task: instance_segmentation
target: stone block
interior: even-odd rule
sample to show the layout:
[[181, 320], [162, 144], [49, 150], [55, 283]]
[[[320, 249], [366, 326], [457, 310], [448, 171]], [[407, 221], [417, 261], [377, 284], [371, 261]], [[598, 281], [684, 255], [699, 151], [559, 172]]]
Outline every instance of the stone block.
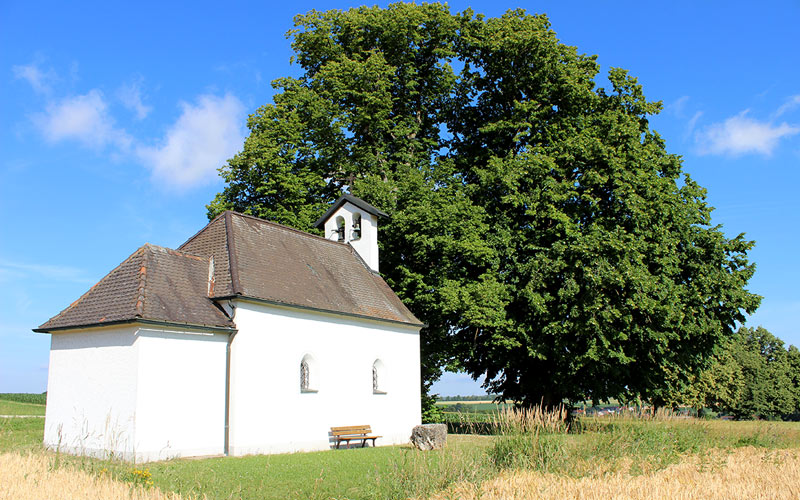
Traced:
[[447, 428], [446, 424], [422, 424], [414, 427], [410, 438], [412, 443], [417, 449], [424, 450], [440, 449], [445, 446], [447, 437]]

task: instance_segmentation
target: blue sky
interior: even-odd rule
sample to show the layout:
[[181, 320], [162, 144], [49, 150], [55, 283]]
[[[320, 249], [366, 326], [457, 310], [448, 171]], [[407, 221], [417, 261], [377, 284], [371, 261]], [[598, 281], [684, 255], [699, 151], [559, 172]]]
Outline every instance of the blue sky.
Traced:
[[[358, 6], [359, 2], [285, 2], [275, 6], [264, 2], [138, 2], [122, 8], [113, 2], [25, 2], [6, 0], [0, 4], [0, 207], [0, 392], [40, 392], [46, 389], [49, 336], [30, 331], [65, 307], [145, 242], [174, 248], [207, 223], [204, 207], [222, 187], [215, 170], [242, 147], [247, 115], [272, 98], [271, 80], [299, 71], [288, 63], [291, 52], [284, 33], [292, 27], [292, 16], [309, 11]], [[468, 7], [492, 17], [517, 7], [548, 15], [561, 40], [588, 54], [598, 54], [603, 73], [613, 66], [626, 68], [643, 83], [647, 98], [664, 102], [664, 111], [650, 123], [666, 140], [669, 151], [684, 156], [684, 169], [708, 190], [716, 221], [730, 237], [743, 232], [758, 243], [750, 257], [759, 266], [749, 288], [765, 298], [748, 326], [762, 325], [789, 343], [800, 345], [800, 329], [795, 324], [800, 308], [800, 272], [796, 255], [800, 243], [797, 187], [800, 183], [800, 53], [798, 46], [799, 2], [665, 2], [659, 5], [641, 2], [449, 2], [454, 13]], [[480, 393], [479, 387], [464, 374], [448, 374], [434, 388], [443, 395]]]

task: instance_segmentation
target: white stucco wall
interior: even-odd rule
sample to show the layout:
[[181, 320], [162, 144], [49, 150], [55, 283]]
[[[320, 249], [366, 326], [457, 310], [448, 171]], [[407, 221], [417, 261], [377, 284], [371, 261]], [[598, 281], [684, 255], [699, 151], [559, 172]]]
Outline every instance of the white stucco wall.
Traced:
[[137, 342], [139, 354], [137, 411], [136, 416], [136, 451], [138, 460], [161, 460], [181, 456], [221, 455], [224, 451], [225, 397], [227, 334], [148, 327], [139, 329]]
[[[335, 231], [338, 229], [337, 220], [338, 217], [343, 217], [345, 222], [345, 236], [344, 243], [349, 243], [374, 272], [379, 272], [379, 267], [377, 217], [360, 209], [349, 202], [345, 202], [331, 216], [324, 224], [325, 235], [328, 239], [337, 240], [339, 234]], [[361, 238], [357, 239], [353, 239], [353, 216], [357, 213], [361, 215]]]
[[135, 428], [138, 350], [135, 341], [136, 327], [123, 327], [80, 330], [52, 334], [48, 378], [48, 389], [44, 438], [45, 445], [68, 453], [83, 454], [106, 457], [110, 454], [127, 459], [131, 459], [135, 445]]
[[[377, 440], [377, 446], [408, 442], [412, 428], [420, 423], [420, 376], [418, 328], [382, 322], [236, 300], [235, 321], [239, 331], [232, 344], [231, 363], [231, 420], [230, 453], [236, 455], [330, 449], [332, 442], [329, 438], [330, 427], [367, 424], [382, 438]], [[312, 385], [318, 392], [302, 393], [300, 389], [300, 362], [306, 354], [312, 355], [316, 365], [311, 374]], [[372, 364], [379, 358], [384, 365], [385, 379], [380, 386], [387, 394], [372, 394]]]
[[144, 461], [186, 456], [221, 454], [224, 446], [225, 378], [227, 334], [202, 333], [198, 331], [152, 327], [123, 326], [114, 328], [76, 330], [52, 334], [44, 445], [66, 452], [104, 457], [111, 455], [128, 460]]

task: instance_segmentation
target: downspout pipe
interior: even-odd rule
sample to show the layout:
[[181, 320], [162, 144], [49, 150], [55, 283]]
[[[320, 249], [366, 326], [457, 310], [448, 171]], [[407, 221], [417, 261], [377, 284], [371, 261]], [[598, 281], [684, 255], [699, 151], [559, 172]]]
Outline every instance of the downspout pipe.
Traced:
[[223, 452], [225, 456], [229, 456], [230, 452], [230, 413], [231, 407], [230, 403], [231, 395], [231, 358], [232, 344], [237, 332], [236, 331], [229, 333], [226, 349], [226, 364], [225, 387], [225, 406], [224, 429], [224, 448]]

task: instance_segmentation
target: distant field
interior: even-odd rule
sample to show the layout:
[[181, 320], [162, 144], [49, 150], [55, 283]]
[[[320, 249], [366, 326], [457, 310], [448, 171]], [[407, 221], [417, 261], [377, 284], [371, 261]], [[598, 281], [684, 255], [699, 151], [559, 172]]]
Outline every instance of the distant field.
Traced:
[[8, 401], [12, 401], [26, 403], [30, 403], [44, 405], [46, 404], [46, 393], [37, 394], [31, 393], [0, 393], [0, 400]]
[[30, 415], [41, 416], [45, 415], [45, 405], [41, 404], [25, 403], [21, 402], [4, 400], [0, 396], [0, 415]]
[[489, 405], [493, 406], [496, 404], [491, 401], [437, 401], [437, 405], [447, 406], [459, 404], [472, 405]]

